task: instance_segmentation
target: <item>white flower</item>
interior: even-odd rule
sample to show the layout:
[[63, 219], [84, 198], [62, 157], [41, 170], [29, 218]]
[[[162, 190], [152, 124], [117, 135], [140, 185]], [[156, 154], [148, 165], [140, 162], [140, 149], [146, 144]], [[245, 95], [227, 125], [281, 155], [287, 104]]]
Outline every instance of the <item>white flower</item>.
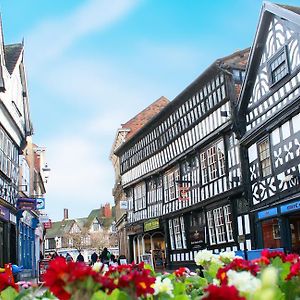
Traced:
[[166, 278], [162, 280], [162, 277], [158, 276], [156, 279], [153, 289], [154, 287], [154, 291], [155, 289], [154, 295], [158, 295], [160, 293], [165, 293], [169, 295], [170, 297], [174, 297], [172, 292], [174, 288], [172, 284], [170, 279], [168, 278]]
[[228, 279], [228, 285], [234, 285], [239, 291], [243, 293], [252, 294], [258, 289], [261, 287], [261, 281], [255, 277], [249, 272], [246, 271], [238, 272], [231, 270], [230, 269], [227, 273]]
[[229, 262], [231, 262], [235, 257], [236, 259], [235, 252], [233, 251], [227, 251], [225, 252], [221, 252], [219, 255], [220, 260], [226, 263]]
[[203, 265], [208, 262], [210, 262], [214, 257], [214, 253], [213, 255], [212, 251], [208, 250], [205, 249], [200, 251], [195, 255], [195, 259], [194, 259], [197, 265]]
[[106, 273], [108, 270], [108, 266], [105, 264], [100, 263], [102, 262], [97, 262], [93, 265], [92, 269], [97, 272]]
[[261, 279], [263, 287], [273, 287], [277, 284], [278, 270], [275, 268], [271, 266], [269, 266], [263, 271], [261, 275]]

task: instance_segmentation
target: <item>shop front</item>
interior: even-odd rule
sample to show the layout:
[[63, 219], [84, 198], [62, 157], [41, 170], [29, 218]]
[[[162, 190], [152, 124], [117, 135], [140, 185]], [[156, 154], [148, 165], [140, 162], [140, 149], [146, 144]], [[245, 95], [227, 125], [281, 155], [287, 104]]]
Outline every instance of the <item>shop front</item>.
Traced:
[[0, 204], [0, 267], [3, 267], [5, 263], [16, 263], [17, 248], [16, 239], [16, 218], [14, 214], [6, 207]]
[[283, 204], [259, 211], [256, 216], [258, 238], [257, 243], [257, 248], [284, 248], [286, 251], [291, 252], [300, 253], [300, 200], [294, 200]]
[[18, 219], [19, 235], [19, 264], [24, 267], [24, 271], [20, 274], [20, 278], [23, 279], [37, 276], [36, 275], [36, 271], [37, 267], [36, 262], [36, 251], [35, 242], [36, 238], [35, 235], [35, 231], [37, 224], [37, 218], [28, 211], [23, 211]]
[[9, 209], [5, 207], [0, 205], [0, 267], [2, 267], [5, 265], [3, 264], [7, 262], [7, 255], [9, 250], [8, 237], [8, 233], [9, 213]]

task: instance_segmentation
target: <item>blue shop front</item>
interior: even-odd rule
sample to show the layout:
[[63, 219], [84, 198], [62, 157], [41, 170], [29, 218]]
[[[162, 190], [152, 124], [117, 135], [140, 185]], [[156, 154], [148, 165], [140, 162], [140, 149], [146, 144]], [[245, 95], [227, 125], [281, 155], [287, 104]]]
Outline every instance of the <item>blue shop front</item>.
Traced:
[[19, 240], [18, 238], [19, 246], [19, 265], [24, 267], [24, 271], [20, 275], [20, 279], [33, 278], [37, 276], [36, 256], [40, 254], [36, 254], [35, 235], [35, 230], [38, 224], [38, 216], [32, 212], [26, 210], [24, 211], [19, 211], [18, 218]]
[[300, 254], [300, 197], [298, 198], [292, 199], [283, 203], [275, 205], [257, 212], [255, 216], [256, 223], [257, 239], [257, 248], [284, 248], [287, 252], [291, 252]]

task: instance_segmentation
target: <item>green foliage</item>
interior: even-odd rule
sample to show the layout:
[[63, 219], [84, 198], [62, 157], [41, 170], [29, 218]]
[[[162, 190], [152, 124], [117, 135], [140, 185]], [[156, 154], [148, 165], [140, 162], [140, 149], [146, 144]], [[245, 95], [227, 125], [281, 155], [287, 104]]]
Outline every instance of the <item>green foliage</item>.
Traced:
[[16, 298], [18, 295], [17, 291], [13, 288], [12, 287], [8, 287], [0, 293], [0, 298], [3, 300], [12, 300], [16, 299]]

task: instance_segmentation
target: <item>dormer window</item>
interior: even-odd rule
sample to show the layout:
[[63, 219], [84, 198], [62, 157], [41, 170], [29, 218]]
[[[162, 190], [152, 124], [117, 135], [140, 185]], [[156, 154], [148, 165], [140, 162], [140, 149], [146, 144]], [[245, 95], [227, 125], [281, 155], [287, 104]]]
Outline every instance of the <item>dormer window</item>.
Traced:
[[283, 47], [269, 60], [268, 65], [269, 78], [269, 82], [271, 86], [277, 83], [278, 82], [288, 74], [289, 74], [289, 70], [286, 47]]

